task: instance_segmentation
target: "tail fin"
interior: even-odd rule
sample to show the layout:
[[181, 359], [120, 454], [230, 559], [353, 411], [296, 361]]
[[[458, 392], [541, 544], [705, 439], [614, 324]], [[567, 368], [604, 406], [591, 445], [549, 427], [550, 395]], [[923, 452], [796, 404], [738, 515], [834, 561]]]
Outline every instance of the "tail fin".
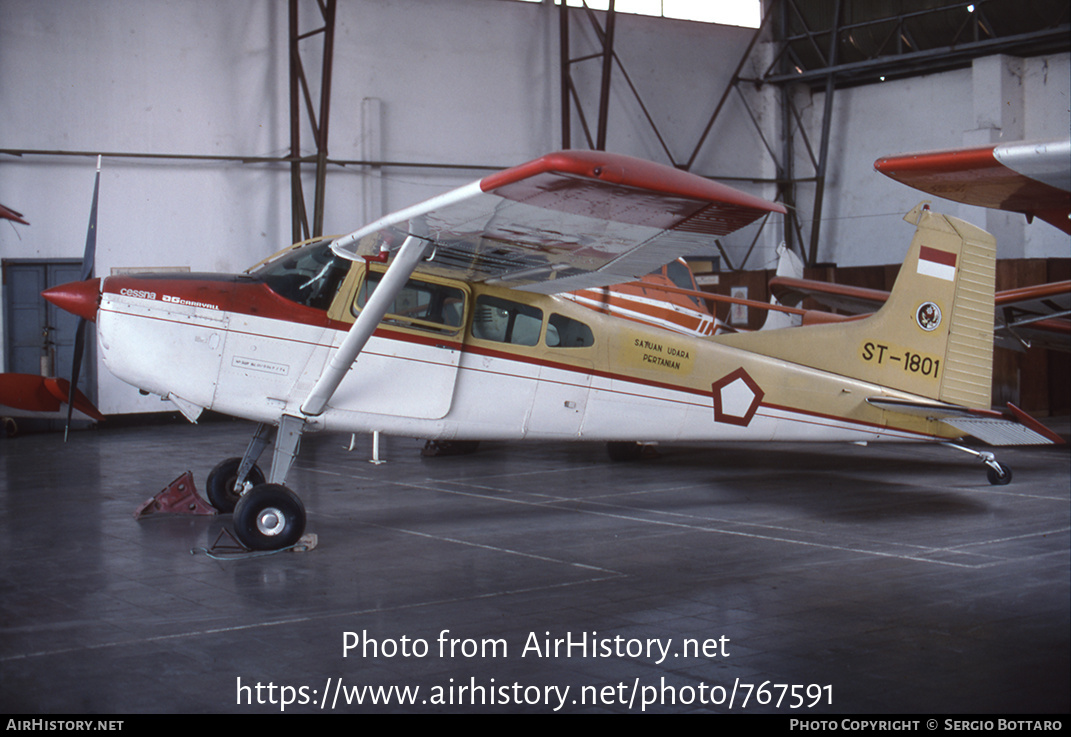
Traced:
[[990, 234], [957, 218], [936, 214], [920, 203], [904, 219], [918, 224], [916, 233], [887, 303], [875, 314], [862, 320], [777, 331], [724, 336], [721, 342], [769, 356], [945, 402], [973, 408], [990, 408], [993, 341], [993, 307], [995, 272], [995, 240]]

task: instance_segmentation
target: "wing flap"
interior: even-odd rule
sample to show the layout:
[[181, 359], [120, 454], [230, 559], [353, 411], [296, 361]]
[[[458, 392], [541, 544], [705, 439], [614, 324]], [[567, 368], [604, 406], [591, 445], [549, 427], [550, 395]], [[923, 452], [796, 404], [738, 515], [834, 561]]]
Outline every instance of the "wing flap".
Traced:
[[471, 281], [505, 284], [516, 289], [548, 293], [603, 286], [637, 279], [670, 261], [708, 246], [713, 238], [736, 230], [771, 212], [784, 213], [784, 207], [673, 168], [625, 156], [591, 151], [563, 151], [508, 169], [381, 219], [333, 242], [335, 253], [348, 258], [373, 257], [394, 249], [409, 235], [428, 241], [430, 254], [419, 270]]

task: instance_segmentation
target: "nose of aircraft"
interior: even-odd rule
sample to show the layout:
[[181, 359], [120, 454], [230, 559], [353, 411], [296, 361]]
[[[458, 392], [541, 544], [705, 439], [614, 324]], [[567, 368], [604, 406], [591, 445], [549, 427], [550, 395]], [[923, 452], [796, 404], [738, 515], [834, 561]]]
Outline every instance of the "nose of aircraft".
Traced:
[[96, 314], [100, 299], [100, 277], [84, 281], [68, 283], [47, 289], [41, 294], [45, 299], [64, 310], [90, 321], [95, 321]]

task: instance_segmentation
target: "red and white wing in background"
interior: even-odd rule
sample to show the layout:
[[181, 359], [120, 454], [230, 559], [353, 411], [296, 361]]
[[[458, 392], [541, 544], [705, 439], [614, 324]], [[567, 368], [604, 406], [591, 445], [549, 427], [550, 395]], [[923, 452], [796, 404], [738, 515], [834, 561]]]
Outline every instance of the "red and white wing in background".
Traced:
[[874, 167], [880, 172], [902, 183], [928, 193], [967, 204], [1024, 213], [1028, 216], [1042, 219], [1067, 233], [1071, 230], [1071, 140], [1037, 142], [1021, 142], [884, 157], [876, 161]]

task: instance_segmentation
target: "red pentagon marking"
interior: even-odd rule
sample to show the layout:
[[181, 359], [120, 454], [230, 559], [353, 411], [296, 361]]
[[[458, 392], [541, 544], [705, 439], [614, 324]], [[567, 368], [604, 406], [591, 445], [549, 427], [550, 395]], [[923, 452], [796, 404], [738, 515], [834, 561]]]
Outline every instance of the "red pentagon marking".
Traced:
[[714, 419], [718, 422], [747, 427], [759, 407], [765, 393], [743, 368], [739, 368], [712, 384]]

